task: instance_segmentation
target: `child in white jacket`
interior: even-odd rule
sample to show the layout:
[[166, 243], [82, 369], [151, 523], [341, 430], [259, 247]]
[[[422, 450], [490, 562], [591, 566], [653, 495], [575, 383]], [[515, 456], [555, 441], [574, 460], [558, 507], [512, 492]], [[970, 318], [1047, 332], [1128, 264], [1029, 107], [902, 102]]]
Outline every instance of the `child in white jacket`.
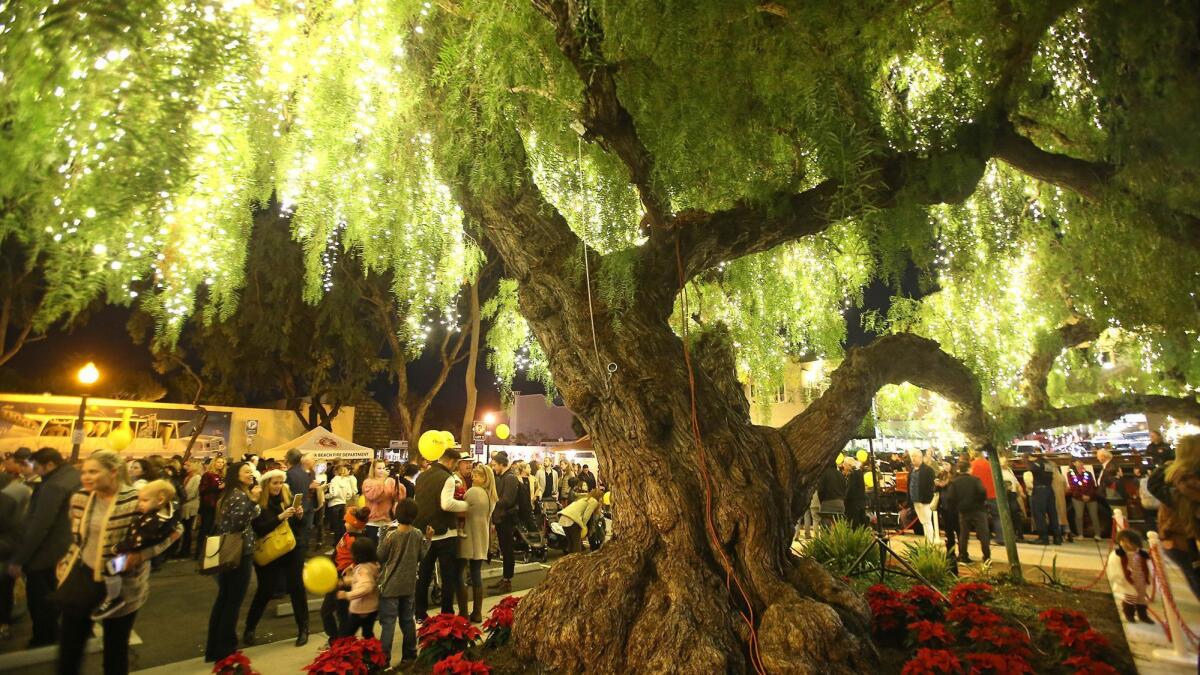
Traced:
[[1117, 534], [1117, 545], [1109, 557], [1106, 571], [1115, 596], [1120, 595], [1122, 599], [1122, 607], [1126, 620], [1132, 623], [1139, 620], [1146, 623], [1155, 623], [1148, 615], [1148, 600], [1149, 590], [1153, 588], [1154, 580], [1151, 560], [1144, 548], [1141, 534], [1133, 530], [1125, 529]]
[[379, 568], [374, 541], [366, 537], [360, 537], [354, 541], [351, 548], [354, 564], [346, 570], [343, 577], [344, 581], [343, 587], [349, 589], [338, 592], [338, 599], [349, 600], [349, 620], [341, 632], [342, 637], [353, 636], [361, 628], [363, 638], [374, 638], [373, 629], [378, 610], [379, 600], [378, 584]]

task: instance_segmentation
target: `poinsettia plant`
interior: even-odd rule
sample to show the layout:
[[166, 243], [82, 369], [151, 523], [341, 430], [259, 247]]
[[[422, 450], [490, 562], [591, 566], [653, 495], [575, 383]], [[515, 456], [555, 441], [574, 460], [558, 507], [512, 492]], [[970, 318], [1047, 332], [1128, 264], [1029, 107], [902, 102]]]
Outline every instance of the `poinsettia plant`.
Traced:
[[955, 641], [944, 623], [923, 620], [909, 624], [907, 629], [915, 644], [924, 647], [931, 647], [936, 648], [949, 646]]
[[333, 640], [329, 649], [319, 652], [314, 660], [303, 669], [311, 675], [321, 673], [335, 673], [349, 675], [367, 675], [380, 672], [388, 666], [388, 660], [378, 639], [346, 637]]
[[903, 638], [903, 631], [909, 620], [908, 608], [900, 594], [894, 590], [882, 584], [876, 584], [867, 589], [866, 595], [872, 614], [872, 631], [876, 639], [881, 642], [899, 643]]
[[1034, 670], [1027, 660], [1018, 655], [1009, 653], [1000, 653], [980, 652], [966, 654], [965, 659], [970, 665], [970, 672], [974, 675], [1034, 675]]
[[491, 669], [483, 660], [473, 661], [466, 658], [464, 654], [460, 652], [449, 656], [437, 662], [433, 668], [433, 675], [490, 675]]
[[1091, 628], [1085, 615], [1077, 611], [1057, 608], [1044, 611], [1039, 616], [1046, 630], [1031, 633], [1025, 625], [1008, 618], [989, 605], [993, 597], [993, 586], [981, 583], [963, 583], [952, 589], [946, 598], [929, 588], [918, 586], [902, 594], [882, 584], [873, 586], [865, 593], [872, 612], [872, 628], [877, 641], [914, 650], [902, 670], [903, 675], [935, 675], [947, 673], [977, 675], [995, 674], [1014, 675], [1028, 674], [1041, 671], [1107, 675], [1116, 671], [1103, 661], [1110, 645], [1104, 635]]
[[459, 653], [476, 644], [482, 635], [478, 628], [474, 627], [467, 617], [449, 613], [441, 613], [426, 620], [418, 630], [419, 661], [428, 664], [433, 664], [451, 655]]
[[484, 645], [490, 648], [499, 647], [507, 643], [511, 636], [515, 610], [520, 600], [517, 596], [506, 596], [492, 609], [488, 617], [482, 624], [487, 636]]
[[927, 620], [940, 621], [944, 618], [946, 600], [939, 592], [927, 586], [919, 585], [910, 589], [902, 598], [909, 603], [910, 611], [914, 618]]
[[920, 648], [916, 653], [903, 667], [900, 675], [935, 675], [949, 673], [958, 673], [961, 669], [961, 663], [957, 656], [952, 651], [945, 649]]
[[967, 582], [956, 585], [951, 591], [949, 595], [950, 603], [955, 606], [965, 604], [983, 604], [991, 600], [994, 590], [991, 584], [975, 582]]
[[261, 675], [258, 671], [254, 670], [249, 659], [240, 650], [234, 652], [216, 663], [213, 668], [212, 672], [216, 675]]

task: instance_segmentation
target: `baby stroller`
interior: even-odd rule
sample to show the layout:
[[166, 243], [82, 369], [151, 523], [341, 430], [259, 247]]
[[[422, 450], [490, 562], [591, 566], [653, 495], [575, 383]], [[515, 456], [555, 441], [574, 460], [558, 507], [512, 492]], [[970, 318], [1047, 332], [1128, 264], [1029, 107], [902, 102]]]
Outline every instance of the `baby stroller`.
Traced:
[[565, 552], [567, 548], [567, 540], [565, 532], [558, 522], [558, 515], [560, 508], [559, 502], [555, 499], [541, 500], [543, 532], [546, 548], [552, 548]]
[[545, 524], [545, 516], [539, 513], [535, 513], [524, 522], [519, 522], [517, 528], [518, 539], [517, 544], [517, 549], [522, 551], [523, 563], [532, 560], [543, 562], [547, 559], [547, 542], [544, 534]]

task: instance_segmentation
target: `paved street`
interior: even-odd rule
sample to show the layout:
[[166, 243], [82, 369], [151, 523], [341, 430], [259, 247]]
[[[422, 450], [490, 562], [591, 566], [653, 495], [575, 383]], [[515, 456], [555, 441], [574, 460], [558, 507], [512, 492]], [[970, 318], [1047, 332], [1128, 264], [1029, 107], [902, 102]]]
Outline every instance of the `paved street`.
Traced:
[[[152, 577], [150, 598], [138, 615], [134, 628], [140, 643], [131, 647], [131, 671], [135, 671], [202, 657], [209, 614], [217, 587], [213, 579], [196, 574], [194, 562], [186, 561], [170, 561]], [[288, 605], [285, 597], [270, 605], [257, 631], [261, 643], [295, 639], [295, 623], [291, 616], [276, 616], [276, 608], [280, 603]], [[0, 646], [0, 652], [7, 653], [24, 650], [29, 638], [29, 622], [23, 619], [13, 626], [13, 637]], [[530, 588], [545, 578], [544, 568], [516, 574], [513, 585], [514, 592]], [[34, 675], [54, 675], [53, 663], [49, 662], [33, 666], [5, 666], [0, 659], [0, 672], [19, 672]], [[326, 639], [320, 628], [320, 620], [315, 608], [310, 617], [311, 643], [320, 646]], [[87, 658], [84, 673], [101, 673], [99, 654], [92, 654]], [[257, 582], [252, 581], [241, 615], [243, 620]], [[498, 572], [498, 562], [484, 569], [494, 569]], [[558, 552], [551, 551], [551, 562]], [[485, 579], [485, 584], [491, 583], [493, 579]]]

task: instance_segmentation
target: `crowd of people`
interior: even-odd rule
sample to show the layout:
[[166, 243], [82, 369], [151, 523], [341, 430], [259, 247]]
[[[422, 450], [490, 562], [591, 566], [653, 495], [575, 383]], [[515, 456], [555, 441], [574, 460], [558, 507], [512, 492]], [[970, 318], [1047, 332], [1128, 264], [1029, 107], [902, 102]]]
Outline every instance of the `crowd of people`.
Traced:
[[1077, 457], [1064, 467], [1045, 454], [1032, 454], [1011, 461], [1006, 456], [999, 459], [1004, 490], [998, 497], [992, 464], [982, 451], [966, 449], [939, 457], [932, 449], [882, 455], [875, 465], [848, 457], [827, 467], [818, 480], [809, 509], [797, 529], [809, 534], [812, 524], [841, 517], [858, 526], [869, 522], [866, 509], [873, 492], [865, 489], [864, 476], [872, 473], [898, 477], [886, 490], [890, 506], [895, 507], [900, 525], [910, 526], [931, 541], [942, 541], [960, 561], [970, 562], [966, 542], [972, 533], [981, 541], [983, 558], [990, 559], [991, 544], [1003, 545], [1004, 539], [999, 517], [999, 498], [1007, 502], [1017, 540], [1025, 542], [1028, 535], [1035, 535], [1034, 544], [1058, 545], [1081, 536], [1104, 540], [1113, 536], [1113, 509], [1122, 507], [1127, 518], [1153, 528], [1164, 500], [1155, 490], [1155, 475], [1161, 484], [1166, 467], [1175, 460], [1175, 450], [1154, 430], [1149, 445], [1132, 465], [1115, 461], [1112, 446], [1098, 448], [1093, 464]]
[[[0, 578], [0, 640], [10, 636], [15, 581], [23, 578], [33, 632], [29, 647], [58, 644], [58, 672], [80, 673], [85, 646], [97, 621], [103, 625], [104, 673], [128, 673], [128, 639], [138, 612], [150, 596], [150, 573], [169, 558], [201, 560], [214, 554], [224, 535], [240, 534], [241, 555], [237, 564], [214, 574], [217, 589], [210, 615], [204, 658], [213, 662], [258, 641], [257, 628], [271, 600], [282, 590], [292, 605], [298, 647], [309, 642], [309, 608], [302, 572], [309, 554], [330, 555], [339, 575], [337, 587], [324, 597], [319, 614], [327, 640], [359, 633], [373, 637], [376, 624], [386, 651], [390, 649], [397, 624], [402, 631], [402, 661], [416, 657], [415, 624], [426, 616], [436, 567], [441, 590], [440, 609], [481, 622], [485, 590], [503, 594], [512, 590], [518, 531], [546, 506], [566, 534], [567, 552], [580, 552], [589, 527], [595, 524], [604, 490], [587, 465], [513, 461], [502, 451], [492, 453], [489, 463], [477, 463], [449, 449], [436, 462], [390, 463], [380, 460], [316, 464], [313, 457], [292, 450], [280, 461], [249, 456], [235, 462], [219, 455], [204, 460], [154, 456], [129, 460], [112, 451], [97, 451], [74, 466], [53, 448], [21, 449], [6, 457], [0, 479], [0, 560], [8, 561]], [[485, 561], [502, 559], [501, 576], [486, 590], [481, 576]], [[253, 575], [257, 582], [239, 635], [237, 627]]]

